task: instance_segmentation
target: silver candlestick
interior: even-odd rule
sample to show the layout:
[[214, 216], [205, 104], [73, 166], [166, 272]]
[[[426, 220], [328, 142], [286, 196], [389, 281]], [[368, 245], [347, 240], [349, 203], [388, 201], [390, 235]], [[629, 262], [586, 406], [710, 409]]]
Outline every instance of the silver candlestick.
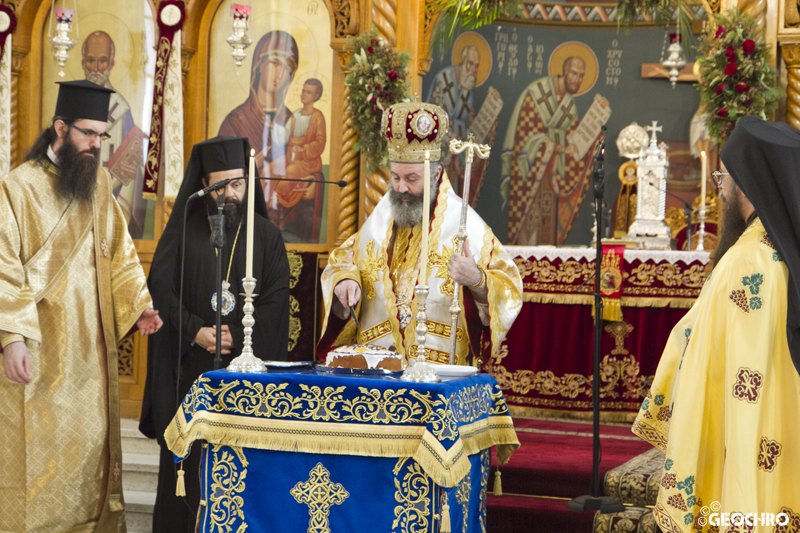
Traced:
[[245, 291], [244, 296], [245, 303], [243, 308], [244, 314], [242, 321], [244, 328], [244, 333], [243, 348], [241, 353], [237, 358], [233, 359], [227, 368], [228, 371], [246, 373], [258, 373], [265, 372], [266, 368], [263, 361], [254, 356], [252, 345], [252, 336], [255, 320], [253, 316], [254, 308], [253, 302], [255, 294], [253, 294], [256, 284], [256, 278], [245, 277], [242, 280]]
[[426, 307], [426, 303], [429, 292], [429, 286], [425, 285], [423, 286], [417, 286], [415, 290], [418, 304], [417, 322], [415, 330], [418, 349], [416, 363], [405, 370], [401, 378], [404, 381], [431, 383], [440, 383], [441, 379], [431, 364], [427, 362], [426, 355], [426, 338], [428, 333]]
[[[707, 208], [704, 204], [699, 210], [698, 218], [700, 225], [698, 233], [698, 242], [696, 250], [699, 251], [704, 251], [704, 238], [706, 234], [705, 228], [706, 212]], [[688, 249], [691, 250], [691, 243], [688, 244]]]

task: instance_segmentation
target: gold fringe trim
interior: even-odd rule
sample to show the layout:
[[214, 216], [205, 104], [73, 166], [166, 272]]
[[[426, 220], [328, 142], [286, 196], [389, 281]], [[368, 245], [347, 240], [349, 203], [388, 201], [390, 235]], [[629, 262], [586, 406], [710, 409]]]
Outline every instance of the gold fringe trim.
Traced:
[[[696, 298], [650, 297], [624, 296], [619, 299], [621, 307], [655, 307], [687, 309], [693, 307]], [[545, 293], [523, 292], [523, 302], [540, 303], [571, 304], [580, 304], [589, 305], [593, 304], [593, 294], [555, 294]]]
[[412, 457], [438, 485], [449, 488], [455, 487], [470, 472], [469, 456], [496, 445], [498, 460], [503, 462], [520, 446], [510, 416], [494, 416], [459, 428], [461, 440], [448, 450], [423, 426], [386, 426], [260, 419], [208, 412], [186, 424], [184, 410], [180, 409], [164, 433], [167, 446], [177, 457], [186, 457], [193, 441], [204, 440], [213, 444], [269, 450], [340, 455], [356, 455], [378, 457]]
[[157, 201], [158, 199], [157, 193], [147, 192], [143, 192], [142, 197], [147, 200], [153, 200]]
[[185, 473], [183, 469], [183, 465], [181, 460], [180, 470], [178, 471], [178, 475], [176, 487], [176, 497], [186, 497], [185, 482]]
[[[546, 418], [591, 421], [593, 417], [592, 411], [567, 411], [509, 405], [509, 411], [511, 416], [517, 418]], [[600, 411], [600, 421], [606, 423], [610, 422], [615, 423], [625, 422], [629, 424], [633, 422], [639, 412], [628, 412]]]
[[493, 496], [501, 496], [503, 495], [500, 469], [498, 468], [495, 473], [495, 477], [493, 487]]
[[523, 291], [523, 302], [542, 303], [573, 304], [589, 304], [593, 303], [593, 294], [558, 294], [531, 292], [527, 292]]
[[440, 523], [440, 533], [451, 533], [451, 529], [450, 508], [447, 493], [443, 493], [443, 498], [442, 513]]
[[650, 298], [623, 296], [621, 299], [621, 305], [624, 307], [665, 307], [681, 309], [690, 309], [694, 304], [697, 298], [680, 298], [658, 297]]
[[[623, 320], [622, 311], [620, 303], [620, 299], [602, 298], [603, 306], [603, 320], [615, 322], [620, 322]], [[591, 314], [594, 319], [595, 313], [595, 307], [592, 305]]]

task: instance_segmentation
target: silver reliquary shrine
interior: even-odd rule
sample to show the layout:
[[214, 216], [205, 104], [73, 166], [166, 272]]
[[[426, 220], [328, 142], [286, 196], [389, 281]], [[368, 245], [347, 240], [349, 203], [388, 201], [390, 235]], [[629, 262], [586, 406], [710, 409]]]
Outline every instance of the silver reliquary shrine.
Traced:
[[638, 241], [642, 248], [658, 250], [671, 250], [671, 231], [665, 220], [666, 184], [668, 161], [664, 142], [660, 148], [657, 143], [656, 133], [663, 130], [654, 120], [652, 124], [646, 128], [651, 132], [650, 144], [637, 160], [637, 208], [636, 217], [629, 230], [626, 240]]

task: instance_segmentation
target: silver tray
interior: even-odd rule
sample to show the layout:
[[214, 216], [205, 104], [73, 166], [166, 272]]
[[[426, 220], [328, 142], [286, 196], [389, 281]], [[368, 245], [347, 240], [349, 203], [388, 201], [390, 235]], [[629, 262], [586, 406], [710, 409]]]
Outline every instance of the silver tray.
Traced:
[[315, 370], [317, 374], [323, 374], [341, 376], [370, 377], [385, 377], [398, 379], [403, 375], [403, 370], [397, 371], [393, 371], [382, 369], [365, 369], [334, 367], [330, 367], [323, 365], [316, 365]]
[[305, 367], [309, 368], [313, 365], [311, 361], [275, 361], [267, 360], [269, 361], [264, 361], [264, 365], [268, 368], [300, 368]]

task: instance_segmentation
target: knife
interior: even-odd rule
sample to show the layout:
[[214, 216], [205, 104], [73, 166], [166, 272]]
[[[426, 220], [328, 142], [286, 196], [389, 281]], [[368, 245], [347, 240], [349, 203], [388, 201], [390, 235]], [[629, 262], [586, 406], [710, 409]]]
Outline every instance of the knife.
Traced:
[[349, 307], [350, 313], [355, 322], [359, 332], [361, 331], [361, 327], [355, 310], [353, 306], [351, 304]]

